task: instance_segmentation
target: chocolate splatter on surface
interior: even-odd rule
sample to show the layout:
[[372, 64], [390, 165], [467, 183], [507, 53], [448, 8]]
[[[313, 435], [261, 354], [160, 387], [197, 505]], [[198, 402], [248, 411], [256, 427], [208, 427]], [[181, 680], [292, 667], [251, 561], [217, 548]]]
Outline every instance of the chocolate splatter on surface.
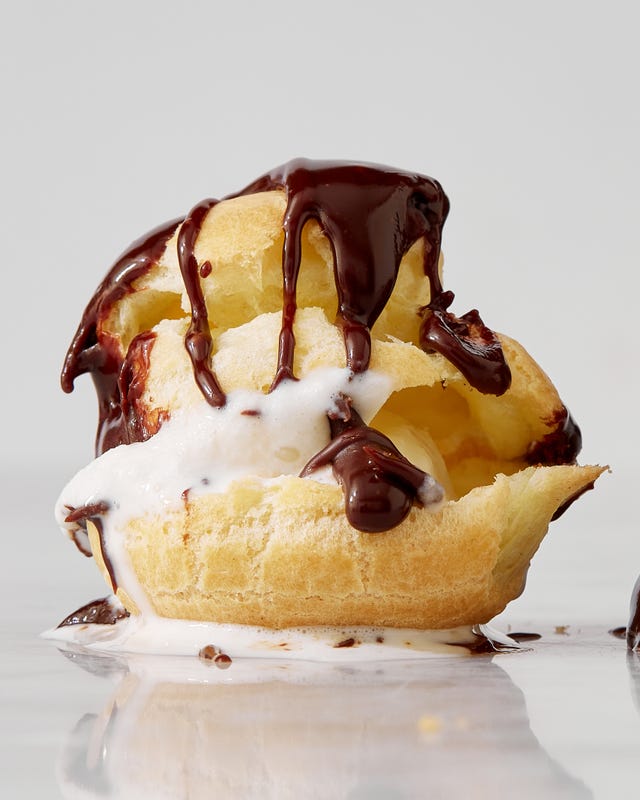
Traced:
[[129, 617], [129, 612], [118, 604], [114, 604], [109, 597], [96, 600], [83, 606], [65, 618], [57, 627], [61, 628], [66, 626], [88, 624], [113, 625], [120, 620]]

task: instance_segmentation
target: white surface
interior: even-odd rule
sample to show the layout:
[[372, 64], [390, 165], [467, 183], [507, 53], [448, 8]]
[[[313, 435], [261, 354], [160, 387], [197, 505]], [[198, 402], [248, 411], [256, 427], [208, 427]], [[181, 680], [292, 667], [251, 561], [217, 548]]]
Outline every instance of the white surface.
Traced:
[[[3, 106], [2, 191], [4, 304], [0, 330], [5, 378], [1, 395], [4, 531], [1, 585], [5, 652], [3, 659], [2, 787], [10, 797], [57, 797], [55, 770], [76, 720], [105, 706], [110, 689], [32, 637], [104, 589], [98, 574], [57, 533], [50, 511], [61, 486], [90, 457], [95, 421], [93, 389], [85, 379], [70, 398], [58, 390], [58, 370], [85, 303], [114, 258], [143, 231], [185, 212], [201, 198], [233, 191], [267, 169], [296, 155], [376, 161], [431, 174], [442, 182], [453, 206], [444, 234], [447, 286], [456, 291], [455, 311], [477, 306], [488, 324], [521, 340], [549, 373], [584, 431], [584, 461], [609, 462], [615, 471], [556, 524], [534, 562], [526, 594], [506, 614], [528, 627], [564, 625], [594, 631], [595, 641], [550, 635], [549, 647], [499, 663], [519, 690], [474, 662], [471, 673], [441, 674], [425, 695], [444, 703], [451, 683], [502, 705], [505, 690], [516, 718], [490, 715], [483, 731], [466, 740], [442, 738], [431, 758], [428, 743], [420, 776], [431, 776], [446, 754], [461, 754], [503, 770], [505, 749], [512, 754], [522, 735], [532, 763], [542, 764], [544, 751], [561, 767], [555, 796], [582, 796], [573, 779], [582, 781], [596, 797], [624, 796], [637, 787], [632, 767], [638, 763], [640, 721], [633, 707], [625, 651], [603, 631], [625, 621], [628, 598], [640, 565], [640, 544], [636, 478], [637, 314], [640, 107], [637, 102], [639, 12], [635, 3], [377, 2], [167, 3], [117, 0], [101, 5], [72, 0], [13, 2], [3, 15], [0, 48]], [[369, 746], [358, 765], [401, 763], [407, 728], [387, 727], [358, 706], [342, 735]], [[395, 796], [349, 762], [358, 781], [348, 785], [352, 797]], [[412, 700], [412, 681], [384, 694], [385, 710]], [[465, 786], [445, 796], [467, 796], [475, 773], [455, 767]], [[294, 699], [287, 688], [264, 701], [289, 710]], [[346, 755], [321, 749], [322, 756], [344, 768]], [[395, 783], [397, 797], [411, 797], [412, 788]], [[541, 750], [532, 741], [520, 691]], [[289, 729], [295, 739], [303, 722], [295, 717]]]

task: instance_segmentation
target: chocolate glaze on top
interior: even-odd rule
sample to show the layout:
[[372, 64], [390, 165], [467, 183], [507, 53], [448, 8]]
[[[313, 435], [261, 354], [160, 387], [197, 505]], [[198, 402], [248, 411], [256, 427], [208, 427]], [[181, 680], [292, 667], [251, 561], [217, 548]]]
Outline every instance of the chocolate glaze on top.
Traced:
[[[333, 250], [337, 306], [336, 323], [343, 332], [347, 368], [358, 374], [368, 369], [371, 352], [370, 331], [391, 296], [403, 256], [420, 239], [423, 243], [423, 267], [430, 286], [430, 303], [420, 310], [420, 345], [426, 350], [439, 352], [460, 370], [470, 384], [483, 393], [502, 394], [510, 385], [511, 376], [498, 338], [483, 322], [475, 309], [458, 318], [447, 311], [455, 296], [442, 288], [438, 270], [442, 230], [450, 205], [439, 183], [431, 178], [372, 165], [296, 159], [266, 174], [230, 198], [271, 190], [284, 190], [287, 201], [282, 258], [283, 302], [278, 354], [271, 390], [294, 376], [296, 289], [301, 263], [301, 236], [306, 222], [316, 220]], [[143, 440], [156, 432], [163, 420], [139, 421], [135, 405], [143, 386], [136, 370], [147, 368], [154, 335], [145, 331], [133, 340], [126, 355], [102, 327], [114, 304], [133, 289], [133, 283], [156, 264], [181, 220], [174, 220], [137, 241], [113, 266], [88, 305], [66, 358], [62, 373], [62, 388], [69, 393], [77, 376], [91, 371], [98, 394], [100, 415], [96, 444], [97, 455], [119, 444]], [[333, 441], [310, 461], [303, 474], [329, 461], [346, 491], [347, 516], [361, 530], [385, 530], [400, 523], [414, 502], [420, 505], [428, 476], [405, 459], [385, 436], [367, 427], [353, 409], [349, 417], [329, 419]], [[223, 407], [227, 399], [211, 367], [212, 342], [208, 315], [201, 282], [211, 271], [210, 263], [198, 264], [194, 250], [205, 217], [218, 202], [209, 198], [196, 206], [185, 219], [178, 234], [178, 260], [191, 307], [191, 322], [184, 340], [196, 382], [209, 405]], [[574, 459], [579, 446], [579, 431], [567, 414], [558, 431], [534, 447], [528, 457], [545, 464]], [[377, 500], [373, 504], [369, 493], [373, 486]]]
[[[296, 310], [296, 289], [301, 263], [301, 241], [303, 226], [312, 219], [316, 220], [332, 246], [334, 261], [334, 276], [338, 299], [336, 323], [343, 331], [347, 366], [356, 374], [368, 369], [371, 350], [370, 330], [384, 308], [394, 288], [402, 258], [417, 240], [424, 240], [424, 272], [430, 282], [430, 303], [420, 311], [424, 319], [421, 341], [426, 349], [439, 351], [460, 369], [470, 383], [481, 391], [500, 395], [509, 388], [511, 376], [498, 339], [482, 322], [476, 310], [457, 318], [446, 311], [455, 296], [443, 290], [438, 271], [442, 229], [450, 204], [439, 183], [431, 178], [370, 165], [295, 159], [256, 180], [233, 197], [280, 189], [287, 193], [287, 206], [283, 222], [284, 240], [282, 259], [283, 281], [283, 305], [278, 358], [272, 389], [285, 379], [293, 379], [295, 340], [293, 329]], [[191, 211], [180, 234], [179, 250], [180, 265], [192, 308], [192, 320], [186, 342], [197, 382], [210, 405], [224, 406], [224, 395], [209, 365], [211, 337], [194, 248], [201, 223], [216, 201], [206, 200]]]

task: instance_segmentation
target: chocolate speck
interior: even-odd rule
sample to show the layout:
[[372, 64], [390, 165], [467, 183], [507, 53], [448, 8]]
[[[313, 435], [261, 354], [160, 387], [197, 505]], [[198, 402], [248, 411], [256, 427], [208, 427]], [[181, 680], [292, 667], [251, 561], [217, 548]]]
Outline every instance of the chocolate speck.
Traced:
[[246, 409], [242, 411], [241, 410], [241, 415], [257, 417], [261, 417], [261, 413], [259, 410], [255, 409]]
[[212, 268], [210, 261], [205, 261], [199, 268], [199, 273], [201, 278], [206, 278], [211, 274]]
[[345, 639], [334, 645], [335, 648], [347, 648], [355, 646], [359, 644], [359, 643], [354, 637], [350, 637]]
[[203, 647], [199, 652], [199, 658], [206, 663], [212, 663], [217, 667], [221, 669], [226, 669], [232, 664], [232, 659], [217, 646], [210, 644]]

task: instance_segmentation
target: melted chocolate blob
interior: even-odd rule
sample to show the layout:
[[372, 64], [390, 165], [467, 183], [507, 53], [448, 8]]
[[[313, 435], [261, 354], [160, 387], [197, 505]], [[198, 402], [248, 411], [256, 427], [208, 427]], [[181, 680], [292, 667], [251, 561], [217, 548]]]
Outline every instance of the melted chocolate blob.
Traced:
[[121, 619], [129, 617], [129, 613], [126, 609], [118, 607], [114, 608], [109, 598], [103, 598], [85, 605], [65, 618], [57, 627], [59, 628], [72, 625], [85, 624], [91, 624], [112, 625]]
[[66, 393], [72, 392], [75, 378], [88, 371], [92, 374], [98, 398], [99, 420], [95, 449], [97, 455], [120, 444], [135, 441], [135, 435], [130, 430], [123, 413], [119, 379], [124, 357], [117, 342], [100, 329], [115, 303], [126, 294], [134, 291], [132, 284], [155, 265], [164, 251], [168, 240], [181, 220], [175, 220], [152, 231], [132, 244], [130, 248], [117, 260], [100, 285], [85, 310], [82, 319], [66, 356], [61, 376], [61, 386]]
[[350, 525], [363, 532], [382, 532], [397, 526], [407, 516], [413, 505], [435, 504], [443, 499], [443, 489], [431, 476], [409, 462], [384, 434], [366, 425], [351, 405], [350, 398], [338, 398], [338, 412], [328, 414], [332, 441], [307, 463], [299, 475], [303, 477], [331, 462], [335, 477], [343, 487], [345, 496], [345, 512]]
[[[283, 280], [283, 306], [277, 366], [271, 389], [286, 379], [294, 379], [296, 289], [301, 263], [301, 235], [306, 222], [314, 218], [331, 243], [334, 256], [334, 276], [338, 299], [336, 322], [343, 332], [347, 365], [355, 374], [367, 370], [371, 352], [370, 331], [385, 306], [395, 286], [402, 257], [419, 238], [424, 241], [424, 271], [430, 283], [431, 303], [420, 311], [424, 318], [420, 341], [425, 349], [439, 351], [463, 373], [472, 385], [481, 391], [501, 395], [510, 385], [511, 376], [498, 338], [485, 326], [476, 310], [457, 318], [446, 311], [455, 295], [443, 291], [438, 272], [442, 230], [450, 204], [439, 183], [431, 178], [375, 166], [296, 159], [259, 178], [234, 197], [278, 189], [286, 191], [287, 207], [283, 221], [284, 239], [282, 258]], [[193, 366], [195, 378], [207, 402], [216, 407], [224, 405], [224, 395], [210, 367], [211, 337], [194, 246], [204, 218], [217, 201], [205, 200], [191, 211], [179, 234], [180, 265], [192, 309], [192, 322], [185, 341]]]
[[[511, 371], [505, 360], [501, 344], [495, 333], [484, 325], [477, 310], [473, 310], [459, 318], [449, 313], [445, 309], [453, 299], [452, 292], [445, 292], [420, 311], [424, 318], [420, 330], [420, 344], [426, 352], [436, 351], [445, 356], [467, 379], [473, 387], [486, 394], [502, 395], [509, 387], [511, 382]], [[446, 304], [441, 303], [444, 297]]]

